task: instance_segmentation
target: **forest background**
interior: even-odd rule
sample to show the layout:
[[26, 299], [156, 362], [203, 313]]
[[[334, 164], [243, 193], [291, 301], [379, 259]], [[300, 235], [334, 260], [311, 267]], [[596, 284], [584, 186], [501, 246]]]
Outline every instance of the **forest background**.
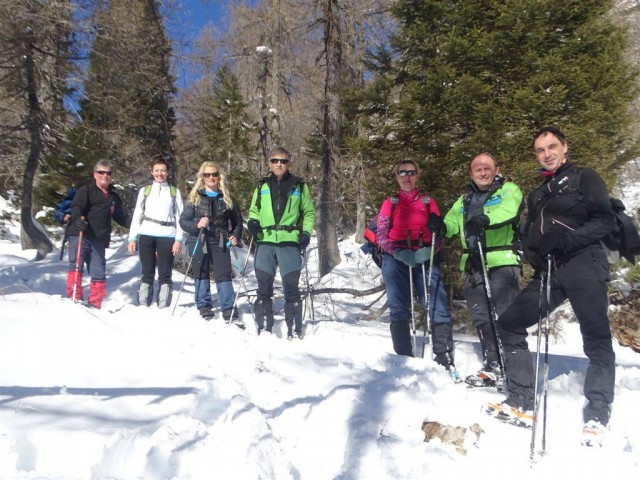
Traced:
[[[384, 198], [396, 190], [392, 167], [402, 158], [417, 161], [423, 172], [420, 185], [446, 212], [467, 182], [467, 164], [474, 155], [488, 150], [499, 160], [502, 172], [528, 193], [539, 181], [530, 145], [534, 130], [553, 123], [567, 133], [572, 159], [597, 170], [612, 189], [623, 166], [627, 175], [638, 175], [640, 152], [640, 2], [636, 0], [298, 0], [210, 1], [210, 7], [225, 17], [194, 34], [184, 13], [189, 4], [179, 0], [0, 0], [0, 189], [20, 205], [23, 248], [36, 248], [40, 259], [53, 250], [52, 231], [38, 227], [52, 224], [51, 209], [71, 186], [90, 182], [92, 166], [102, 158], [114, 162], [114, 181], [131, 210], [139, 188], [149, 182], [149, 159], [162, 153], [172, 166], [171, 180], [186, 196], [202, 160], [214, 160], [226, 172], [245, 214], [258, 178], [268, 173], [265, 162], [270, 147], [281, 144], [293, 153], [292, 171], [305, 177], [316, 198], [319, 271], [322, 277], [340, 262], [338, 240], [361, 232]], [[457, 244], [450, 241], [446, 273], [453, 297], [458, 297]], [[632, 283], [640, 281], [640, 267], [623, 266]]]

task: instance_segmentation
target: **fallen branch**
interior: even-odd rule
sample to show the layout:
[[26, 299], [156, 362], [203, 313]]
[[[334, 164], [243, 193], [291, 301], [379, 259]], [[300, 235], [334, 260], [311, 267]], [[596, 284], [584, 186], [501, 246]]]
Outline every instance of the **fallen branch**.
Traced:
[[[355, 297], [363, 297], [375, 294], [381, 292], [385, 290], [384, 284], [365, 290], [360, 290], [349, 288], [332, 288], [310, 289], [311, 295], [330, 294], [349, 294]], [[301, 290], [301, 294], [305, 295], [310, 291], [306, 290]]]

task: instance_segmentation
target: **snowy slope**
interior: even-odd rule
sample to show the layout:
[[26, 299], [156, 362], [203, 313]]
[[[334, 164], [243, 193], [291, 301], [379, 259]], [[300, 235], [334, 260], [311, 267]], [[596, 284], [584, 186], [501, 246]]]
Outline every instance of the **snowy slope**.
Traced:
[[[282, 311], [276, 317], [276, 335], [258, 337], [252, 327], [242, 331], [217, 319], [204, 323], [193, 305], [193, 282], [188, 279], [175, 311], [132, 306], [139, 275], [138, 258], [128, 256], [118, 241], [108, 253], [108, 297], [102, 311], [91, 310], [62, 298], [65, 268], [55, 252], [39, 263], [31, 261], [35, 252], [20, 252], [18, 244], [3, 239], [0, 243], [0, 463], [0, 478], [77, 479], [210, 479], [353, 479], [494, 478], [504, 476], [523, 479], [570, 474], [572, 478], [637, 478], [640, 468], [640, 355], [616, 345], [617, 361], [616, 397], [608, 437], [603, 449], [580, 447], [582, 387], [586, 366], [576, 322], [564, 323], [561, 336], [551, 344], [547, 454], [529, 465], [530, 431], [502, 424], [481, 412], [483, 403], [503, 398], [499, 393], [454, 385], [444, 371], [428, 359], [398, 357], [392, 353], [386, 314], [378, 321], [364, 321], [362, 308], [376, 297], [354, 299], [347, 295], [316, 298], [315, 323], [306, 318], [306, 338], [291, 343], [283, 338]], [[377, 271], [350, 240], [341, 244], [343, 261], [324, 285], [366, 288], [377, 282]], [[437, 440], [425, 443], [421, 426], [424, 419], [468, 427], [477, 422], [485, 431], [465, 455]], [[456, 362], [463, 375], [479, 367], [480, 349], [476, 338], [457, 335]], [[251, 326], [251, 314], [243, 296], [240, 301], [243, 319]], [[317, 261], [313, 247], [310, 263], [312, 282], [316, 282]], [[249, 289], [256, 288], [251, 270], [247, 277]], [[178, 272], [173, 276], [177, 291], [183, 278]]]

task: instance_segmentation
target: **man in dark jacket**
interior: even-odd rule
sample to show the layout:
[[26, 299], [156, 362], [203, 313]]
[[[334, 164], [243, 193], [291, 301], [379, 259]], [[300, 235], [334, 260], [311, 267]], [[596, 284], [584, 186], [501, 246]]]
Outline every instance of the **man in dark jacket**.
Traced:
[[499, 333], [504, 347], [509, 397], [501, 404], [489, 404], [487, 412], [512, 423], [529, 426], [533, 423], [534, 389], [534, 371], [527, 343], [527, 328], [538, 322], [540, 313], [539, 306], [541, 291], [546, 302], [546, 285], [541, 290], [541, 282], [546, 281], [548, 265], [551, 265], [551, 284], [549, 305], [542, 310], [550, 312], [568, 298], [580, 325], [584, 351], [590, 362], [585, 377], [584, 392], [588, 402], [584, 410], [585, 434], [583, 443], [591, 446], [593, 432], [601, 437], [609, 420], [611, 407], [614, 398], [615, 358], [607, 313], [607, 283], [609, 279], [609, 264], [600, 241], [614, 229], [614, 218], [605, 184], [594, 170], [572, 165], [566, 158], [568, 147], [564, 134], [555, 127], [545, 127], [533, 136], [534, 153], [540, 164], [543, 183], [529, 195], [524, 244], [525, 257], [535, 268], [534, 277], [499, 319]]
[[262, 179], [259, 186], [254, 192], [249, 213], [248, 230], [257, 239], [257, 247], [255, 257], [255, 270], [258, 283], [258, 297], [254, 305], [259, 333], [264, 329], [271, 333], [274, 322], [272, 297], [276, 269], [279, 267], [285, 299], [285, 318], [289, 339], [302, 338], [302, 306], [298, 284], [302, 265], [300, 253], [308, 246], [315, 222], [315, 207], [307, 184], [300, 178], [292, 175], [289, 171], [290, 153], [282, 147], [274, 147], [269, 154], [270, 175]]
[[[93, 174], [95, 182], [91, 184], [80, 187], [73, 200], [71, 208], [71, 225], [69, 229], [69, 266], [67, 278], [67, 296], [75, 301], [83, 300], [82, 278], [85, 261], [89, 266], [89, 270], [91, 277], [89, 292], [89, 305], [94, 308], [101, 308], [102, 302], [106, 295], [106, 264], [105, 251], [110, 242], [111, 228], [112, 219], [122, 226], [128, 228], [131, 221], [130, 217], [124, 210], [122, 201], [111, 184], [113, 171], [112, 164], [107, 161], [99, 161], [94, 168]], [[79, 246], [79, 235], [82, 231], [82, 242]]]

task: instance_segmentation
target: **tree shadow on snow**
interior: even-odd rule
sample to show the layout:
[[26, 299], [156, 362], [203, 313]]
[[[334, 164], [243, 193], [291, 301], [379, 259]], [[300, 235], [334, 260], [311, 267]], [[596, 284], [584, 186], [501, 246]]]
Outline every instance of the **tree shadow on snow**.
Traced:
[[48, 387], [0, 386], [0, 397], [7, 397], [0, 400], [0, 406], [32, 397], [61, 395], [96, 396], [101, 397], [105, 400], [109, 400], [122, 397], [143, 396], [152, 396], [156, 397], [150, 404], [161, 403], [171, 397], [198, 393], [198, 389], [187, 387], [180, 387], [168, 388], [164, 387], [120, 388], [100, 388], [80, 387], [81, 388], [53, 386]]

